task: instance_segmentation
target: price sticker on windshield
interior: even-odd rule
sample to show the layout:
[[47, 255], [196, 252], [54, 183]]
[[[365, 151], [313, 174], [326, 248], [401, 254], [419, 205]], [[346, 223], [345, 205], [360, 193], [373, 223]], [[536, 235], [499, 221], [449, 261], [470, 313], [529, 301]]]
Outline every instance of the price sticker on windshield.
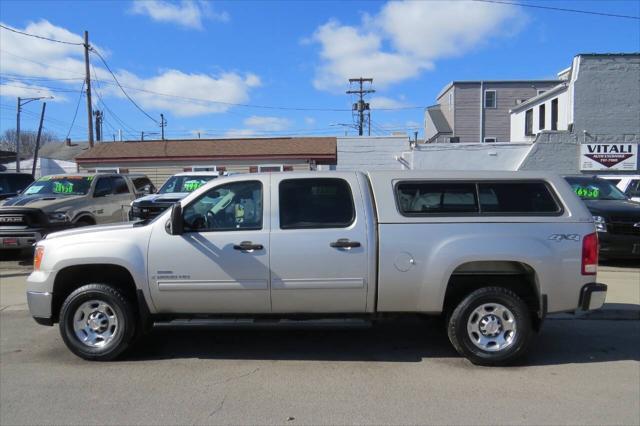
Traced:
[[575, 191], [578, 196], [582, 198], [588, 198], [595, 199], [599, 198], [600, 192], [601, 191], [597, 188], [593, 187], [577, 187], [576, 186]]
[[185, 182], [183, 186], [186, 192], [192, 192], [204, 185], [205, 181], [203, 180], [189, 180]]
[[56, 193], [64, 194], [73, 193], [73, 190], [74, 184], [70, 182], [54, 182], [53, 185], [53, 192]]

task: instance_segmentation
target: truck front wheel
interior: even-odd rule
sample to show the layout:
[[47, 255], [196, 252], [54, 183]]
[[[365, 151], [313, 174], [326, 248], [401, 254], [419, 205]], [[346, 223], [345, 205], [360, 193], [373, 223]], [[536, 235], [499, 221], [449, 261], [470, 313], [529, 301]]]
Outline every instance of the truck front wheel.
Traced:
[[455, 309], [449, 318], [447, 327], [449, 339], [459, 354], [469, 359], [472, 363], [480, 365], [507, 365], [515, 361], [526, 353], [533, 335], [530, 313], [524, 301], [513, 292], [507, 289], [499, 287], [485, 287], [477, 290], [468, 295]]
[[135, 331], [135, 316], [133, 307], [126, 297], [118, 290], [111, 286], [103, 284], [88, 284], [77, 289], [70, 294], [62, 305], [59, 324], [61, 335], [66, 345], [73, 353], [82, 358], [88, 360], [108, 361], [117, 357], [131, 344]]

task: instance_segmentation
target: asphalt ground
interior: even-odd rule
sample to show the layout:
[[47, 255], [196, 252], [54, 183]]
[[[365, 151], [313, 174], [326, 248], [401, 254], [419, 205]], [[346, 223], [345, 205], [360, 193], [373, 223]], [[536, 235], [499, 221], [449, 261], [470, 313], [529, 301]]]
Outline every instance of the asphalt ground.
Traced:
[[354, 326], [280, 328], [276, 327], [244, 328], [158, 326], [119, 362], [97, 363], [80, 360], [65, 348], [56, 327], [40, 327], [29, 317], [24, 300], [24, 282], [29, 266], [10, 262], [0, 262], [0, 424], [358, 424], [597, 424], [640, 425], [640, 321], [633, 316], [616, 316], [621, 312], [637, 312], [640, 307], [640, 270], [624, 265], [602, 267], [597, 279], [611, 285], [605, 319], [567, 315], [549, 318], [535, 340], [530, 355], [518, 366], [503, 368], [476, 367], [455, 353], [448, 341], [440, 320], [409, 319], [384, 322], [370, 327]]

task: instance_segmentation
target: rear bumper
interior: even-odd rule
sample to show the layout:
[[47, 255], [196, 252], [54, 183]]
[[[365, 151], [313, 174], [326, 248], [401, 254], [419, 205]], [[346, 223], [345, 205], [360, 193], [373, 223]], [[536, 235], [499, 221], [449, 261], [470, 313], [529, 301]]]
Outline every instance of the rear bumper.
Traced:
[[632, 235], [610, 233], [608, 232], [598, 232], [598, 236], [600, 247], [600, 256], [604, 258], [623, 259], [640, 259], [640, 236]]
[[607, 285], [599, 283], [588, 283], [583, 286], [580, 293], [579, 304], [579, 309], [586, 311], [600, 309], [604, 304], [606, 299], [607, 289]]
[[27, 291], [27, 299], [29, 310], [35, 321], [39, 324], [53, 326], [52, 309], [52, 301], [53, 295], [49, 292], [43, 292]]

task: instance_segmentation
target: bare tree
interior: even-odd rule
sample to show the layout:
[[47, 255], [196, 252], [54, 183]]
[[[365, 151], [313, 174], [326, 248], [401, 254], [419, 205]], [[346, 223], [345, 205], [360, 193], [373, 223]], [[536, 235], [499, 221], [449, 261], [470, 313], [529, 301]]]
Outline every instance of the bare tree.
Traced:
[[[20, 136], [20, 142], [21, 158], [27, 158], [32, 157], [34, 153], [36, 144], [37, 132], [31, 131], [21, 131]], [[16, 148], [16, 129], [6, 129], [0, 136], [0, 151], [6, 151], [15, 152]], [[42, 146], [49, 142], [57, 141], [59, 138], [51, 132], [43, 131], [40, 140], [40, 146]]]

